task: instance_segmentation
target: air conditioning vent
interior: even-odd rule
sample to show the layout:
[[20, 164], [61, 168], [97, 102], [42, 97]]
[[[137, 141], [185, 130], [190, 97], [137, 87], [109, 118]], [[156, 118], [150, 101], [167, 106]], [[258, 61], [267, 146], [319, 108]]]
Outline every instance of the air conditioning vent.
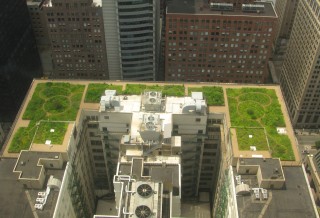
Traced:
[[150, 115], [148, 118], [148, 121], [153, 122], [155, 120], [154, 116]]
[[153, 192], [153, 191], [150, 185], [146, 184], [141, 184], [137, 189], [137, 193], [142, 197], [147, 198], [151, 196]]
[[149, 103], [154, 104], [155, 104], [157, 100], [155, 99], [157, 98], [150, 97], [149, 99]]
[[144, 205], [140, 205], [142, 206], [138, 206], [135, 211], [136, 216], [140, 218], [146, 218], [150, 217], [152, 213], [151, 212], [151, 211], [149, 207]]

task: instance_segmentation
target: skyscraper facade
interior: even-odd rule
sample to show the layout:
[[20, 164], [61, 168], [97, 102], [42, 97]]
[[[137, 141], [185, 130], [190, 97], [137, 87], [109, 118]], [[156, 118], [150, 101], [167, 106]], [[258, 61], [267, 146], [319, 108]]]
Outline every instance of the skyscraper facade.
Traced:
[[173, 0], [168, 6], [166, 18], [166, 44], [165, 67], [165, 80], [170, 81], [195, 81], [218, 82], [255, 83], [265, 83], [269, 81], [269, 74], [267, 66], [272, 50], [272, 45], [275, 33], [275, 24], [277, 16], [271, 3], [247, 4], [239, 4], [244, 2], [219, 3], [207, 2], [196, 0], [181, 1]]
[[320, 2], [318, 1], [309, 0], [305, 1], [299, 1], [293, 27], [281, 73], [280, 80], [281, 87], [284, 95], [292, 123], [295, 128], [319, 128], [320, 104], [320, 50]]
[[37, 36], [37, 41], [39, 46], [39, 50], [45, 70], [46, 75], [51, 78], [104, 79], [109, 79], [108, 71], [107, 58], [105, 47], [104, 27], [102, 15], [101, 2], [89, 0], [73, 1], [65, 1], [54, 0], [50, 1], [29, 1], [28, 4], [31, 17], [32, 17], [34, 30]]
[[143, 0], [139, 1], [135, 0], [102, 0], [103, 19], [105, 32], [106, 48], [108, 56], [108, 62], [110, 74], [110, 79], [135, 80], [155, 80], [158, 67], [158, 54], [160, 42], [160, 2], [157, 0]]
[[296, 0], [288, 1], [290, 0], [285, 0], [283, 1], [276, 1], [275, 5], [275, 9], [277, 13], [278, 17], [277, 25], [276, 34], [275, 40], [282, 39], [289, 39], [293, 25], [294, 18], [296, 13], [298, 2], [300, 0]]

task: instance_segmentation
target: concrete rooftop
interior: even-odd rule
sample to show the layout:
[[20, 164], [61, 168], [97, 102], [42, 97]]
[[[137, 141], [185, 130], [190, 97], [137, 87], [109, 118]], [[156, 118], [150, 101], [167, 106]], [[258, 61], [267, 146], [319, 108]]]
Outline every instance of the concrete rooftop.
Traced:
[[[260, 2], [257, 4], [261, 4], [265, 6], [264, 12], [257, 13], [253, 13], [243, 12], [241, 10], [227, 11], [222, 11], [224, 12], [211, 10], [208, 3], [208, 0], [173, 0], [168, 2], [168, 8], [167, 10], [168, 14], [190, 14], [211, 15], [216, 15], [237, 16], [262, 17], [277, 17], [276, 13], [271, 3], [266, 3]], [[211, 2], [219, 3], [219, 1], [213, 1]]]
[[273, 217], [282, 218], [307, 218], [316, 217], [315, 210], [314, 210], [308, 185], [306, 181], [302, 167], [296, 167], [293, 166], [289, 167], [283, 167], [284, 175], [286, 179], [285, 185], [285, 189], [281, 190], [268, 190], [268, 200], [264, 200], [256, 201], [252, 195], [248, 196], [237, 196], [237, 200], [239, 216], [241, 218], [251, 218], [264, 217], [269, 218]]

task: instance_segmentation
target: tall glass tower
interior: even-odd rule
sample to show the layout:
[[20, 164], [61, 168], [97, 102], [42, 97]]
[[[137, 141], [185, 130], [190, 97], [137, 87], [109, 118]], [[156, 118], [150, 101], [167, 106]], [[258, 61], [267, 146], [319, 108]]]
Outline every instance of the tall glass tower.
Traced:
[[106, 42], [106, 48], [108, 56], [108, 62], [110, 79], [133, 80], [155, 80], [158, 66], [158, 55], [160, 39], [160, 5], [158, 0], [102, 0], [103, 14]]

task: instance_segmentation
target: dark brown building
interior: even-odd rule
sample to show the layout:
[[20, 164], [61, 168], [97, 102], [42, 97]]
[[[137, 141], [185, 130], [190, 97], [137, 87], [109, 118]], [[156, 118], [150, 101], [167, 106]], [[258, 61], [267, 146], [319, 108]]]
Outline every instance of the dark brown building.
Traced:
[[91, 79], [109, 79], [108, 71], [107, 58], [102, 14], [101, 1], [95, 0], [72, 0], [68, 1], [62, 0], [45, 0], [41, 1], [35, 0], [28, 0], [27, 2], [32, 20], [33, 29], [35, 33], [45, 75], [50, 78]]
[[275, 34], [275, 24], [277, 16], [271, 3], [248, 4], [240, 5], [239, 0], [232, 3], [211, 3], [207, 1], [199, 0], [187, 0], [183, 1], [173, 0], [168, 4], [166, 19], [166, 43], [165, 66], [165, 81], [196, 81], [215, 82], [238, 83], [266, 83], [269, 79], [269, 75], [267, 66], [272, 50], [272, 45]]

